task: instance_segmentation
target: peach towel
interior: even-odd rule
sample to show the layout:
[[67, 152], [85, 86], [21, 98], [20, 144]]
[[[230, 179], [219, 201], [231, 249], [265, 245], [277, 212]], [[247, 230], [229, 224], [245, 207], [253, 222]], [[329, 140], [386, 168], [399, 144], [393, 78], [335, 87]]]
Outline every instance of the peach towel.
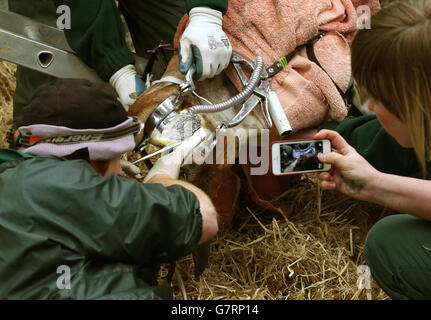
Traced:
[[[371, 14], [380, 9], [379, 0], [287, 0], [283, 1], [265, 0], [229, 0], [229, 9], [223, 19], [223, 27], [231, 42], [234, 50], [251, 61], [258, 55], [262, 56], [267, 67], [288, 54], [317, 34], [320, 29], [328, 32], [314, 47], [316, 56], [326, 72], [308, 59], [305, 48], [298, 53], [285, 68], [271, 79], [271, 89], [276, 92], [291, 124], [294, 132], [310, 127], [316, 126], [326, 121], [342, 121], [346, 116], [348, 111], [343, 100], [331, 79], [332, 78], [343, 91], [347, 90], [351, 80], [350, 48], [348, 41], [352, 39], [357, 29], [357, 7], [367, 5]], [[187, 15], [180, 21], [175, 39], [176, 48], [180, 37], [189, 22]], [[225, 71], [238, 90], [243, 88], [233, 68], [230, 67]], [[263, 124], [264, 123], [258, 107], [254, 111]], [[272, 129], [272, 139], [279, 139], [278, 134]]]
[[[359, 18], [357, 12], [363, 13], [361, 6], [368, 6], [370, 15], [380, 10], [380, 0], [229, 0], [229, 9], [224, 18], [223, 27], [231, 42], [234, 50], [251, 61], [258, 55], [263, 56], [266, 68], [290, 53], [316, 35], [319, 30], [325, 30], [326, 34], [314, 47], [315, 54], [326, 72], [308, 59], [305, 48], [294, 57], [283, 70], [271, 79], [271, 89], [277, 93], [294, 131], [319, 125], [327, 120], [342, 121], [346, 116], [348, 111], [343, 100], [332, 81], [331, 77], [343, 91], [347, 91], [351, 78], [351, 57], [349, 43], [357, 32], [357, 22]], [[295, 177], [287, 176], [275, 176], [270, 173], [264, 176], [251, 176], [249, 166], [245, 165], [243, 167], [250, 193], [255, 203], [267, 209], [289, 213], [289, 204], [273, 201], [295, 181]], [[175, 39], [175, 46], [178, 47], [179, 38], [188, 24], [188, 15], [180, 21]], [[232, 67], [231, 66], [225, 71], [239, 91], [242, 87]], [[281, 139], [275, 129], [271, 131], [271, 140]], [[260, 111], [256, 108], [255, 113], [263, 123]]]

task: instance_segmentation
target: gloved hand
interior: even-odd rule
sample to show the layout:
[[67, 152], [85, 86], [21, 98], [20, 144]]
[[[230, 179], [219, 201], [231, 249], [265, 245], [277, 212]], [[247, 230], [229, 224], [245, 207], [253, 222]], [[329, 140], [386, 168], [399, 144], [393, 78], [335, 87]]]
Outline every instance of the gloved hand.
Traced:
[[232, 53], [232, 48], [229, 40], [222, 28], [222, 22], [223, 16], [221, 12], [213, 9], [202, 7], [196, 7], [189, 12], [190, 21], [181, 38], [179, 47], [180, 67], [181, 73], [186, 74], [193, 62], [196, 67], [195, 79], [202, 80], [213, 77], [219, 74], [229, 65]]
[[121, 159], [120, 162], [121, 167], [124, 172], [130, 176], [134, 178], [139, 180], [142, 179], [141, 172], [140, 168], [128, 161]]
[[135, 93], [139, 93], [143, 92], [146, 88], [145, 84], [141, 77], [137, 73], [135, 67], [132, 65], [127, 65], [119, 70], [110, 78], [109, 82], [116, 91], [125, 110], [128, 111], [131, 105], [136, 101], [136, 97], [131, 97], [131, 94]]
[[188, 157], [192, 156], [193, 149], [208, 135], [208, 129], [200, 128], [189, 138], [185, 140], [177, 147], [170, 154], [164, 155], [159, 159], [157, 161], [148, 173], [144, 180], [144, 183], [148, 181], [156, 175], [160, 174], [169, 176], [173, 179], [178, 179], [180, 171], [180, 169], [184, 162], [185, 158], [189, 159]]

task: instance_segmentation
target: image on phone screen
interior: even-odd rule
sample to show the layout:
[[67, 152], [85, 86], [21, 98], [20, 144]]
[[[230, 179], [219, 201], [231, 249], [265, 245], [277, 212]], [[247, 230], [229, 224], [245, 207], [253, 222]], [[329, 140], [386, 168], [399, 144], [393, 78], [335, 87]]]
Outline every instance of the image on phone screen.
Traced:
[[318, 159], [318, 154], [323, 152], [323, 144], [322, 140], [317, 142], [310, 142], [287, 144], [280, 144], [280, 150], [281, 172], [285, 173], [303, 171], [308, 171], [319, 170], [323, 169], [324, 165]]

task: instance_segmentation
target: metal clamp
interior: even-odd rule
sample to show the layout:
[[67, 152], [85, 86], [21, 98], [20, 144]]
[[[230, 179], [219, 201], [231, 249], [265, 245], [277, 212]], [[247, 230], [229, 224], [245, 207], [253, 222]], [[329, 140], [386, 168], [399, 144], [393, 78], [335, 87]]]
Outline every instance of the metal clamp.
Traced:
[[185, 76], [185, 81], [184, 83], [179, 85], [180, 96], [181, 95], [183, 95], [191, 91], [195, 91], [196, 87], [193, 80], [193, 77], [196, 71], [196, 68], [194, 64], [192, 64]]
[[[224, 127], [229, 128], [234, 127], [240, 124], [252, 111], [259, 103], [260, 105], [261, 111], [264, 118], [266, 124], [268, 128], [272, 128], [272, 122], [271, 118], [269, 114], [268, 99], [270, 87], [269, 79], [267, 71], [265, 69], [261, 72], [260, 81], [260, 85], [252, 91], [254, 92], [246, 102], [245, 102], [240, 110], [234, 118], [228, 121], [222, 121]], [[255, 69], [255, 65], [250, 61], [246, 59], [235, 53], [234, 52], [232, 59], [232, 63], [236, 71], [243, 86], [245, 86], [248, 84], [248, 80], [242, 68], [244, 64], [253, 72]]]
[[[232, 119], [220, 122], [213, 134], [207, 137], [196, 147], [198, 150], [207, 145], [206, 150], [211, 150], [217, 145], [217, 138], [223, 130], [237, 126], [242, 123], [259, 103], [260, 109], [267, 127], [272, 129], [273, 123], [270, 113], [269, 100], [270, 102], [270, 78], [264, 66], [262, 57], [256, 57], [254, 63], [242, 57], [236, 53], [233, 53], [231, 61], [244, 88], [242, 92], [236, 96], [222, 103], [215, 105], [192, 106], [185, 114], [194, 117], [199, 113], [204, 113], [219, 112], [242, 103], [242, 107], [239, 111]], [[159, 105], [147, 121], [145, 125], [145, 134], [147, 138], [141, 146], [141, 150], [149, 140], [153, 131], [157, 128], [161, 133], [166, 126], [165, 122], [175, 121], [174, 118], [179, 116], [178, 109], [182, 103], [184, 95], [189, 92], [194, 92], [196, 88], [193, 80], [193, 76], [196, 70], [193, 64], [185, 76], [185, 82], [179, 85], [179, 94], [176, 96], [171, 96]], [[249, 80], [243, 70], [244, 64], [249, 69], [252, 74]], [[165, 148], [171, 148], [176, 145], [173, 144]]]

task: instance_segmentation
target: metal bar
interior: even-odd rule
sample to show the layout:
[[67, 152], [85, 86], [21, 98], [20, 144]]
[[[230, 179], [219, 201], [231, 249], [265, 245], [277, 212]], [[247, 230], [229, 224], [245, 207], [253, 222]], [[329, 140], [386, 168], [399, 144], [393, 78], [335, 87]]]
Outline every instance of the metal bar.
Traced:
[[173, 143], [172, 143], [161, 149], [157, 151], [143, 157], [133, 162], [134, 165], [137, 165], [136, 164], [146, 160], [157, 155], [167, 151], [169, 151], [178, 146], [183, 142], [181, 141]]
[[50, 46], [58, 48], [72, 53], [73, 51], [68, 44], [63, 31], [57, 28], [42, 23], [22, 15], [5, 10], [0, 9], [0, 29], [2, 29], [13, 34], [41, 42], [42, 42]]
[[94, 82], [102, 82], [95, 71], [87, 66], [84, 62], [75, 55], [67, 44], [63, 31], [37, 22], [26, 17], [0, 9], [0, 58], [46, 74], [61, 78], [85, 78]]
[[13, 34], [0, 29], [0, 58], [19, 65], [50, 75], [60, 78], [85, 78], [94, 82], [102, 82], [95, 71], [91, 69], [75, 55], [63, 50], [32, 40], [19, 36]]

